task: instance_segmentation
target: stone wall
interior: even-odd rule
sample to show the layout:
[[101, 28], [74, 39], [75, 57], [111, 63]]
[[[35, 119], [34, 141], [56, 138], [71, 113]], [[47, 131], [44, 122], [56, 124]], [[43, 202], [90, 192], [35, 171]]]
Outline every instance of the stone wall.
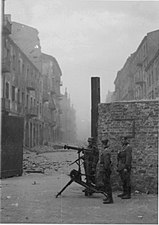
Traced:
[[137, 190], [142, 192], [157, 193], [158, 187], [158, 159], [159, 137], [158, 139], [159, 131], [159, 100], [146, 100], [144, 101], [128, 101], [109, 103], [100, 103], [98, 111], [99, 115], [98, 122], [98, 145], [100, 152], [102, 151], [101, 142], [102, 138], [108, 138], [110, 141], [110, 146], [112, 153], [112, 165], [113, 163], [112, 171], [112, 181], [113, 189], [121, 189], [121, 184], [118, 173], [116, 172], [117, 156], [117, 152], [121, 149], [121, 144], [120, 140], [122, 136], [129, 136], [130, 143], [133, 149], [132, 178], [132, 189]]

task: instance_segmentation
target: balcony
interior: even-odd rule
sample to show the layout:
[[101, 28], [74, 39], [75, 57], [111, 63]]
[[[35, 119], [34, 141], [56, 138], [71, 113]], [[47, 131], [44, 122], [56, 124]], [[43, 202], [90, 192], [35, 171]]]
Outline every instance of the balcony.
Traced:
[[26, 87], [28, 92], [29, 91], [35, 91], [35, 82], [31, 81], [28, 81]]
[[9, 113], [10, 109], [10, 100], [5, 98], [1, 98], [1, 107], [2, 111], [8, 111]]
[[32, 118], [33, 117], [37, 117], [38, 116], [38, 112], [37, 107], [31, 107], [27, 108], [26, 106], [25, 111], [25, 113], [27, 117]]
[[4, 57], [6, 58], [2, 58], [2, 72], [10, 72], [10, 58], [8, 57]]
[[7, 16], [4, 16], [3, 27], [3, 34], [7, 35], [11, 34], [11, 27], [12, 25]]

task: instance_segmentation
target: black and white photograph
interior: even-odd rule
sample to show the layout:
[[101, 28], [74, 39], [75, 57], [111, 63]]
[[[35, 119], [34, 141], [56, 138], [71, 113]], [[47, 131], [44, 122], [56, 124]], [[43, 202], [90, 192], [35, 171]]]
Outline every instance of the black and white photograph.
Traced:
[[1, 142], [0, 159], [0, 192], [1, 196], [0, 219], [0, 224], [158, 224], [158, 161], [159, 139], [159, 1], [81, 0], [1, 0], [1, 111], [0, 124], [1, 128], [0, 137]]

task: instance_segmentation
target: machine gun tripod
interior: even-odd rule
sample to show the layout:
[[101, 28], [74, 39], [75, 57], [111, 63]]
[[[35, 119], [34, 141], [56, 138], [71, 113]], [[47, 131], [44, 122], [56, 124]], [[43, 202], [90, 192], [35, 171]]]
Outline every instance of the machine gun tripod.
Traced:
[[80, 148], [66, 145], [62, 148], [66, 149], [70, 149], [77, 150], [78, 152], [78, 158], [74, 162], [69, 165], [71, 165], [75, 163], [78, 165], [78, 170], [73, 169], [70, 173], [69, 175], [71, 179], [62, 189], [61, 191], [57, 193], [56, 198], [60, 195], [61, 195], [64, 190], [70, 185], [71, 185], [71, 183], [75, 182], [82, 186], [86, 188], [85, 193], [86, 196], [91, 195], [91, 193], [100, 193], [104, 195], [107, 199], [107, 194], [103, 191], [97, 188], [95, 184], [91, 182], [91, 183], [87, 184], [89, 183], [82, 181], [82, 176], [86, 176], [86, 174], [82, 174], [81, 171], [81, 165], [84, 163], [81, 163], [81, 160], [84, 160], [84, 156], [81, 156], [80, 153], [85, 151], [89, 151], [90, 152], [92, 150], [88, 149]]

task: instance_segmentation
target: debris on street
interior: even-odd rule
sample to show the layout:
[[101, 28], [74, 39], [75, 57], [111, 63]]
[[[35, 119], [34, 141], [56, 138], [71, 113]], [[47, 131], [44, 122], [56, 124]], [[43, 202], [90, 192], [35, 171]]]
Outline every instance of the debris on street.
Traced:
[[62, 159], [56, 160], [48, 159], [50, 158], [46, 155], [50, 153], [62, 152], [62, 154], [65, 154], [66, 151], [68, 155], [68, 151], [61, 149], [53, 148], [53, 146], [49, 145], [47, 146], [39, 146], [35, 148], [29, 149], [24, 148], [23, 153], [23, 172], [24, 174], [35, 173], [39, 173], [47, 175], [49, 175], [55, 172], [60, 172], [68, 174], [69, 172], [70, 166], [68, 165], [72, 162], [71, 158], [72, 153], [70, 150], [70, 160], [65, 160], [65, 157], [62, 157]]

